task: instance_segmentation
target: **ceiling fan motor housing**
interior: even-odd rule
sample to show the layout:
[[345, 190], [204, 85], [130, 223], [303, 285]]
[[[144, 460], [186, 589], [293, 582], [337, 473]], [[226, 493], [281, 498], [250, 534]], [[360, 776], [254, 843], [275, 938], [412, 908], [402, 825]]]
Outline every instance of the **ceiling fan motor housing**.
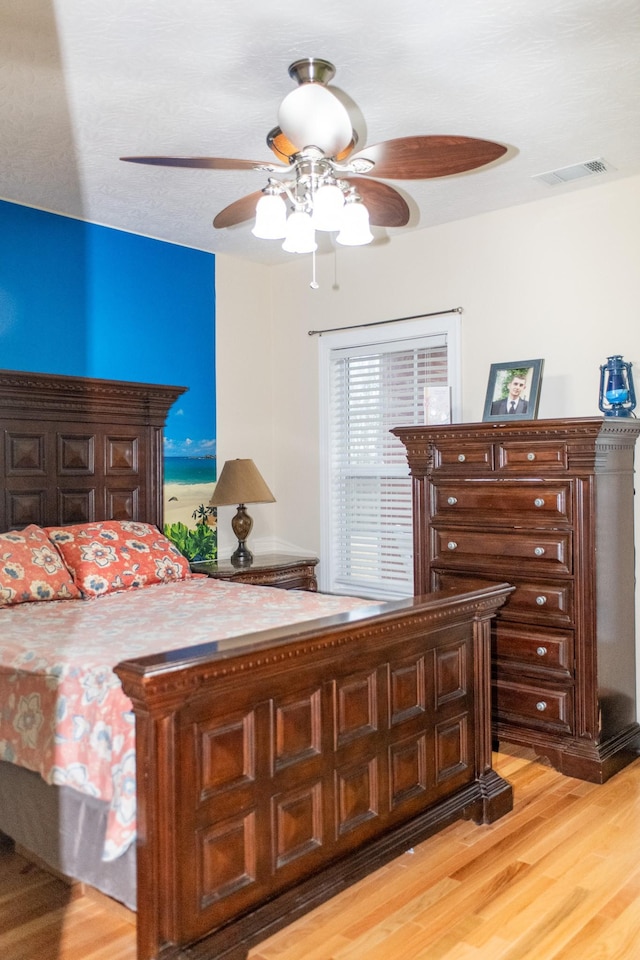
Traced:
[[317, 82], [322, 84], [326, 84], [332, 79], [335, 74], [335, 68], [333, 64], [326, 60], [321, 58], [305, 58], [296, 61], [289, 66], [288, 74], [300, 84], [311, 82]]

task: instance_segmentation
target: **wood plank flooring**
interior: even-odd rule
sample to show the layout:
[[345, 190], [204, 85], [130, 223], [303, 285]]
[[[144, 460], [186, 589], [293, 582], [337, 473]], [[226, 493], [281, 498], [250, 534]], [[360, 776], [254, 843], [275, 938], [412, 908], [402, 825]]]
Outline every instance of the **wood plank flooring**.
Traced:
[[[511, 814], [488, 827], [460, 821], [252, 949], [249, 960], [640, 960], [640, 758], [601, 787], [561, 776], [527, 752], [507, 745], [495, 757], [496, 770], [514, 784], [516, 806]], [[75, 896], [60, 882], [7, 848], [0, 850], [0, 959], [5, 960], [135, 960], [135, 930], [132, 914], [96, 895]]]

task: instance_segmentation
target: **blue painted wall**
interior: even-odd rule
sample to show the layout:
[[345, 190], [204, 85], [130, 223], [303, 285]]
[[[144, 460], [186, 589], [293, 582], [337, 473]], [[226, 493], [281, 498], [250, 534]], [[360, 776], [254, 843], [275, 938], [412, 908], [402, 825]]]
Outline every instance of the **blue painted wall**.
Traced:
[[192, 457], [215, 454], [215, 260], [214, 255], [0, 201], [0, 368], [179, 385], [190, 387], [170, 412], [166, 432], [168, 455]]

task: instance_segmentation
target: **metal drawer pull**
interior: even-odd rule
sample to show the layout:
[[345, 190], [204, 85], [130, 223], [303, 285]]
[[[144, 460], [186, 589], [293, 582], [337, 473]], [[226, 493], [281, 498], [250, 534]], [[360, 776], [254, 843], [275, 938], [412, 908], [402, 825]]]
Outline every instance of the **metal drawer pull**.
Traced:
[[452, 496], [449, 496], [447, 500], [448, 505], [454, 505], [458, 502], [456, 497]]
[[465, 462], [466, 460], [466, 456], [463, 454], [459, 454], [457, 458], [459, 462]]
[[448, 549], [452, 551], [456, 549], [457, 549], [458, 544], [454, 541], [449, 541], [447, 545]]
[[547, 653], [547, 648], [544, 646], [539, 646], [536, 651], [537, 655], [541, 657], [544, 657]]
[[537, 458], [536, 457], [535, 453], [531, 452], [530, 451], [527, 455], [527, 460], [529, 461], [533, 461]]
[[545, 502], [543, 498], [537, 497], [534, 501], [534, 506], [538, 508], [540, 508], [544, 506]]
[[539, 546], [534, 549], [534, 554], [539, 557], [544, 555], [545, 553], [545, 548]]
[[547, 597], [543, 595], [540, 595], [536, 597], [536, 603], [541, 606], [547, 603]]
[[545, 701], [541, 700], [536, 703], [536, 709], [541, 712], [545, 711], [547, 708], [547, 704]]

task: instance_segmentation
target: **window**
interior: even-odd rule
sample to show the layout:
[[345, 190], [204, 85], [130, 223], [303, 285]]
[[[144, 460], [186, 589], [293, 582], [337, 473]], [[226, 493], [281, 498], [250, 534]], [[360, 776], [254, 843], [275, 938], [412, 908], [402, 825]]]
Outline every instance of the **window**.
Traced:
[[320, 343], [321, 431], [323, 474], [321, 488], [322, 541], [320, 583], [324, 591], [383, 599], [396, 599], [413, 594], [412, 531], [412, 492], [404, 445], [389, 432], [395, 426], [424, 423], [424, 387], [440, 385], [450, 386], [454, 421], [459, 407], [459, 336], [460, 320], [458, 316], [426, 319], [380, 328], [363, 328], [322, 336]]

